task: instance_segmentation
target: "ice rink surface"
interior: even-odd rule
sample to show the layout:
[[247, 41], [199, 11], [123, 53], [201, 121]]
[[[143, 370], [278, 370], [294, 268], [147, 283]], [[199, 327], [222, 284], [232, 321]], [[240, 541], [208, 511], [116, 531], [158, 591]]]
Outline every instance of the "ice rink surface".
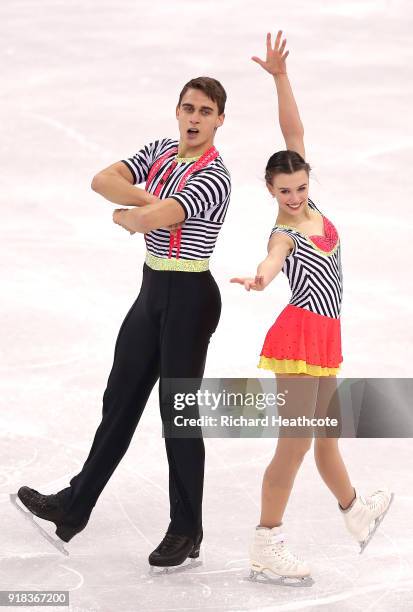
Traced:
[[221, 321], [210, 347], [206, 377], [265, 377], [255, 366], [266, 330], [290, 298], [286, 278], [278, 278], [265, 293], [247, 293], [228, 281], [232, 276], [252, 274], [265, 252], [267, 237], [277, 214], [262, 177], [268, 156], [284, 146], [278, 127], [273, 82], [249, 57], [264, 54], [265, 32], [283, 29], [288, 39], [288, 69], [304, 125], [307, 157], [314, 170], [310, 196], [339, 229], [343, 248], [344, 296], [342, 319], [344, 363], [342, 377], [412, 377], [413, 256], [412, 155], [412, 6], [407, 0], [343, 1], [170, 1], [3, 1], [0, 6], [1, 54], [1, 245], [2, 249], [0, 467], [0, 590], [38, 589], [70, 590], [71, 612], [328, 610], [355, 611], [413, 610], [412, 445], [410, 439], [343, 439], [340, 444], [354, 485], [367, 494], [382, 484], [389, 484], [397, 494], [391, 510], [363, 556], [345, 530], [334, 499], [321, 481], [310, 452], [297, 477], [284, 522], [291, 548], [310, 563], [315, 583], [309, 590], [248, 583], [248, 544], [258, 519], [261, 477], [276, 444], [270, 439], [206, 439], [203, 566], [161, 578], [148, 575], [147, 555], [160, 541], [168, 522], [167, 474], [156, 389], [150, 400], [128, 452], [102, 494], [87, 528], [67, 545], [70, 555], [64, 558], [19, 516], [7, 497], [25, 483], [45, 493], [63, 488], [84, 462], [101, 415], [101, 401], [112, 362], [114, 343], [122, 321], [139, 290], [145, 249], [142, 236], [132, 236], [111, 222], [113, 206], [89, 189], [93, 174], [158, 137], [177, 135], [174, 111], [179, 91], [188, 79], [204, 74], [220, 79], [229, 94], [225, 122], [215, 142], [232, 174], [233, 192], [230, 208], [211, 265], [224, 299]]

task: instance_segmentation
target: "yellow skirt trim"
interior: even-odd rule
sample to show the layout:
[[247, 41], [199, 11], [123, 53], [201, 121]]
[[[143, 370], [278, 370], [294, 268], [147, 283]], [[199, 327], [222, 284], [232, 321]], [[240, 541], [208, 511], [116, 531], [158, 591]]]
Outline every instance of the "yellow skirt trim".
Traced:
[[270, 370], [277, 373], [306, 374], [313, 376], [333, 376], [337, 374], [340, 368], [340, 366], [336, 368], [332, 368], [309, 364], [303, 360], [280, 360], [263, 356], [261, 356], [257, 367], [264, 369]]
[[191, 260], [172, 257], [173, 258], [163, 258], [155, 256], [147, 252], [145, 262], [151, 269], [165, 271], [164, 270], [190, 272], [202, 272], [209, 269], [209, 259], [201, 260]]

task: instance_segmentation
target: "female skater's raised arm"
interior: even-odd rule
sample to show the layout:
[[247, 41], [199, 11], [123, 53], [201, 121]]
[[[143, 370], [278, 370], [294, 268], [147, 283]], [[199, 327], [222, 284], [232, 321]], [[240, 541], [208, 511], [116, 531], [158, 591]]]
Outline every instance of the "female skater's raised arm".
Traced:
[[286, 61], [289, 51], [285, 51], [286, 39], [281, 43], [282, 31], [278, 31], [274, 46], [272, 48], [271, 35], [269, 32], [266, 40], [267, 52], [265, 61], [255, 56], [251, 58], [273, 76], [275, 82], [278, 100], [279, 120], [280, 127], [286, 144], [286, 148], [298, 152], [305, 160], [304, 137], [304, 128], [300, 118], [298, 109], [287, 74], [286, 65]]

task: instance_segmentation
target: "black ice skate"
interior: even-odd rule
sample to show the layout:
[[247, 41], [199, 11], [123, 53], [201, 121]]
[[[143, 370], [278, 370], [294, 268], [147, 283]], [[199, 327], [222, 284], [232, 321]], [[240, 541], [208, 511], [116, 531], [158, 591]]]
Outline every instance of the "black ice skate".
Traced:
[[69, 552], [65, 548], [62, 541], [58, 538], [54, 538], [34, 520], [32, 513], [23, 509], [17, 502], [17, 494], [10, 494], [10, 500], [13, 505], [24, 515], [25, 519], [29, 521], [49, 543], [53, 545], [59, 552], [69, 557]]
[[[35, 490], [25, 486], [19, 489], [17, 495], [10, 495], [11, 502], [25, 515], [47, 540], [58, 548], [64, 554], [68, 554], [58, 541], [54, 540], [33, 518], [32, 514], [42, 519], [53, 522], [56, 526], [56, 535], [65, 542], [68, 542], [87, 525], [88, 519], [79, 524], [74, 524], [67, 519], [67, 516], [59, 500], [58, 495], [53, 494], [49, 495], [44, 495]], [[26, 512], [17, 502], [17, 497], [24, 505], [31, 513]]]
[[[193, 568], [201, 565], [201, 561], [195, 561], [199, 558], [200, 550], [200, 546], [202, 539], [202, 534], [196, 538], [195, 542], [191, 537], [167, 533], [166, 534], [162, 541], [154, 551], [149, 556], [149, 563], [151, 567], [151, 573], [161, 573], [161, 574], [179, 571], [183, 570], [189, 567]], [[188, 558], [190, 563], [183, 565]]]

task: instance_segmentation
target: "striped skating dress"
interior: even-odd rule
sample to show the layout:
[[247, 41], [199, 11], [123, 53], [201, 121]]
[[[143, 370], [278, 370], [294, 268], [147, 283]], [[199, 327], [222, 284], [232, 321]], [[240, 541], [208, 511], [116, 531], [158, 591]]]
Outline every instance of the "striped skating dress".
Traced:
[[[340, 315], [342, 299], [342, 276], [339, 234], [332, 223], [323, 215], [325, 236], [308, 236], [289, 226], [276, 224], [271, 233], [271, 237], [276, 231], [288, 234], [294, 242], [294, 248], [284, 261], [283, 272], [287, 275], [292, 293], [291, 300], [278, 317], [266, 335], [258, 366], [278, 373], [303, 374], [315, 376], [329, 376], [337, 374], [342, 360], [341, 343]], [[322, 214], [309, 198], [308, 203], [310, 208]]]

